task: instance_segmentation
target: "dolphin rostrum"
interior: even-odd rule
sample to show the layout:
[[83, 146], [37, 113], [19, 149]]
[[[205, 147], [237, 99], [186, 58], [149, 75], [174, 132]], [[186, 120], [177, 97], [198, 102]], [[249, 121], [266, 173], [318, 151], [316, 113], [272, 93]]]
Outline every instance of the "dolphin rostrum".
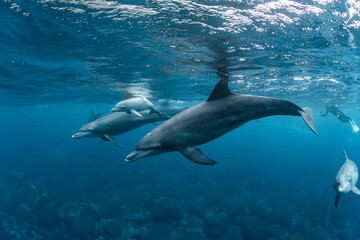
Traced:
[[147, 134], [137, 143], [136, 150], [127, 156], [125, 160], [129, 162], [143, 158], [173, 151], [178, 151], [188, 159], [197, 163], [208, 165], [217, 163], [205, 156], [199, 149], [194, 147], [211, 141], [241, 126], [249, 121], [260, 118], [275, 115], [288, 115], [301, 116], [312, 131], [318, 135], [313, 125], [312, 110], [308, 108], [301, 108], [291, 102], [280, 99], [249, 95], [235, 94], [229, 90], [227, 78], [220, 78], [214, 89], [206, 102], [199, 104], [181, 112], [163, 123]]
[[337, 174], [334, 186], [334, 189], [337, 194], [334, 203], [335, 207], [337, 207], [341, 196], [342, 194], [347, 193], [351, 191], [356, 194], [360, 196], [360, 191], [356, 186], [356, 185], [358, 178], [358, 170], [356, 164], [347, 157], [345, 150], [344, 151], [345, 159], [345, 163], [342, 165]]

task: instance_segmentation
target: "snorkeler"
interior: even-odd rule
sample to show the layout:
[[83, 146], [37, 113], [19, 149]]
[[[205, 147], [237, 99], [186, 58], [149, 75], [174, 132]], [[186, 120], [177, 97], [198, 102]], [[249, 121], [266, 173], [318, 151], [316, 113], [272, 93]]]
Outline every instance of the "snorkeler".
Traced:
[[324, 114], [321, 113], [322, 118], [327, 116], [329, 112], [333, 114], [335, 116], [342, 122], [349, 122], [351, 125], [353, 129], [353, 133], [354, 131], [355, 133], [359, 131], [359, 127], [356, 124], [351, 118], [347, 116], [341, 111], [339, 109], [336, 105], [330, 105], [326, 104], [326, 113]]

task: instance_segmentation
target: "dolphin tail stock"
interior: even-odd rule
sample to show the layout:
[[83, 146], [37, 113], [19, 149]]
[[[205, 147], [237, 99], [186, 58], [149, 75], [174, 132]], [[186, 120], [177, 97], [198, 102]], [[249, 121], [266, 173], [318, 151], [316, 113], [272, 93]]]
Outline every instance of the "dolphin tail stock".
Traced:
[[208, 158], [203, 154], [199, 148], [192, 148], [188, 147], [180, 150], [179, 151], [181, 154], [190, 160], [196, 163], [204, 165], [212, 165], [217, 163], [217, 162], [213, 160]]
[[359, 130], [359, 128], [356, 123], [352, 120], [350, 121], [349, 121], [352, 127], [354, 133], [357, 133]]
[[316, 131], [314, 126], [312, 114], [313, 114], [313, 110], [309, 108], [305, 107], [306, 108], [303, 108], [299, 110], [299, 114], [301, 115], [305, 122], [308, 126], [315, 134], [319, 136], [319, 135]]
[[124, 147], [119, 143], [118, 143], [115, 139], [108, 135], [105, 135], [101, 137], [100, 138], [105, 141], [109, 141], [116, 145], [120, 147]]
[[358, 195], [360, 195], [360, 191], [355, 185], [352, 189], [352, 192]]
[[338, 205], [341, 195], [339, 194], [337, 194], [335, 198], [334, 206], [337, 207], [338, 207]]

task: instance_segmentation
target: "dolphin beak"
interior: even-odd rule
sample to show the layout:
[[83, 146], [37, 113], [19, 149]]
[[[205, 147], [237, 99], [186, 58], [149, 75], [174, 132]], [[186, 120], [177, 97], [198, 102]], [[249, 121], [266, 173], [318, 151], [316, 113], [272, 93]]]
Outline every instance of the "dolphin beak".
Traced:
[[73, 134], [72, 137], [74, 139], [76, 139], [80, 137], [79, 134], [80, 133], [75, 133], [77, 134]]
[[111, 109], [112, 112], [116, 112], [120, 109], [114, 107], [114, 108]]
[[147, 150], [145, 151], [135, 151], [128, 155], [125, 159], [126, 162], [131, 162], [144, 158], [156, 155], [163, 153], [163, 151], [155, 150]]

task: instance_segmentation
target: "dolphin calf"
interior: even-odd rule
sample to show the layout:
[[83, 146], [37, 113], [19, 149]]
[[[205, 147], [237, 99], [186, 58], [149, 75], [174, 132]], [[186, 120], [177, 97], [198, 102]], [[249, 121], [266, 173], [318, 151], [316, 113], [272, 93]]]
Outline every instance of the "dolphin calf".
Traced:
[[318, 135], [313, 125], [312, 110], [308, 108], [301, 108], [291, 102], [280, 99], [257, 96], [237, 94], [232, 93], [228, 87], [228, 80], [221, 77], [206, 102], [194, 106], [178, 114], [166, 121], [144, 136], [138, 143], [135, 151], [128, 155], [125, 160], [129, 162], [143, 158], [173, 151], [178, 151], [188, 159], [197, 163], [208, 165], [217, 163], [205, 156], [199, 149], [194, 147], [211, 141], [237, 128], [249, 121], [260, 118], [275, 115], [288, 115], [301, 116], [312, 131]]
[[341, 196], [342, 194], [347, 193], [351, 191], [356, 194], [360, 196], [360, 191], [356, 186], [356, 185], [358, 178], [358, 170], [356, 164], [347, 157], [345, 150], [344, 151], [345, 159], [345, 163], [342, 165], [337, 174], [334, 186], [334, 189], [337, 194], [334, 203], [335, 207], [337, 207]]
[[166, 120], [183, 110], [184, 108], [177, 107], [167, 104], [163, 104], [158, 107], [162, 114], [153, 114], [149, 115], [145, 114], [144, 117], [139, 117], [129, 114], [122, 112], [115, 112], [102, 117], [96, 120], [86, 124], [81, 127], [72, 137], [73, 139], [82, 138], [86, 138], [99, 137], [104, 140], [112, 142], [116, 145], [121, 146], [113, 137], [114, 136], [122, 134], [129, 131], [140, 127], [146, 124]]
[[154, 109], [154, 105], [149, 100], [142, 96], [138, 96], [140, 97], [136, 97], [121, 101], [115, 105], [115, 107], [110, 111], [115, 112], [127, 112], [128, 114], [132, 114], [131, 113], [140, 117], [142, 117], [142, 116], [138, 111], [146, 110], [150, 110], [149, 114], [156, 113], [159, 115], [161, 115], [158, 111]]

